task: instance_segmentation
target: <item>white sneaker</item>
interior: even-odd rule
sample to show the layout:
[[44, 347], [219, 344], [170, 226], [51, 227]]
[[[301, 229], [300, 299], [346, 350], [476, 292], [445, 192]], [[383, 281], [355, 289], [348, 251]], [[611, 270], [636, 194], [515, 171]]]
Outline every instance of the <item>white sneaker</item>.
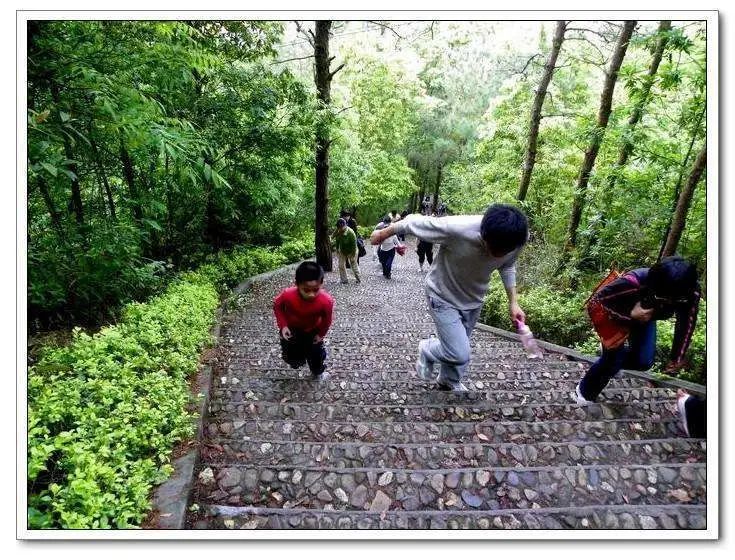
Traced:
[[437, 380], [437, 388], [442, 391], [446, 391], [456, 393], [464, 393], [468, 392], [468, 389], [463, 383], [459, 382], [452, 384], [447, 384], [443, 382]]
[[429, 361], [425, 358], [423, 350], [425, 341], [421, 340], [418, 345], [418, 357], [416, 363], [416, 372], [421, 379], [428, 381], [432, 381], [435, 379], [436, 375], [434, 371], [434, 363]]
[[686, 407], [685, 409], [686, 401], [692, 396], [688, 394], [681, 394], [677, 400], [677, 409], [679, 414], [679, 418], [681, 426], [688, 437], [690, 436], [688, 426], [686, 414]]
[[586, 405], [595, 404], [595, 401], [588, 400], [583, 397], [580, 391], [580, 384], [578, 383], [575, 387], [575, 391], [573, 395], [574, 399], [578, 405]]

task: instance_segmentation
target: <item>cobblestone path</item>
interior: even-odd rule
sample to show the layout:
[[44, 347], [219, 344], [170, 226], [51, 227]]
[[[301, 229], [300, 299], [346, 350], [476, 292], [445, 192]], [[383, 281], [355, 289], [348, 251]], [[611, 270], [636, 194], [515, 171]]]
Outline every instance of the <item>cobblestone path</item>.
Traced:
[[404, 258], [396, 257], [393, 280], [385, 280], [370, 253], [361, 261], [363, 284], [340, 285], [336, 271], [327, 275], [324, 286], [336, 299], [335, 320], [327, 338], [329, 381], [311, 382], [307, 367], [294, 371], [282, 362], [271, 304], [278, 291], [293, 282], [290, 272], [251, 287], [246, 307], [224, 320], [210, 400], [191, 501], [197, 505], [186, 521], [190, 529], [706, 529], [706, 441], [683, 438], [675, 414], [675, 393], [629, 377], [612, 381], [600, 404], [580, 408], [569, 397], [582, 372], [583, 365], [548, 351], [541, 362], [528, 360], [518, 343], [478, 329], [473, 335], [466, 395], [439, 393], [414, 373], [417, 341], [433, 332], [415, 252], [409, 250]]

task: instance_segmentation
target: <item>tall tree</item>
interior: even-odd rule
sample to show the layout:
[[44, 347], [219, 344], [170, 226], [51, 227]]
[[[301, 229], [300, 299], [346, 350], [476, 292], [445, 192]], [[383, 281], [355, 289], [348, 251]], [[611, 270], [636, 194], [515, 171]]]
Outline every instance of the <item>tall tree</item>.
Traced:
[[525, 200], [527, 193], [536, 159], [538, 135], [541, 119], [541, 112], [548, 88], [553, 75], [564, 38], [567, 23], [563, 21], [557, 21], [555, 33], [552, 43], [552, 48], [544, 68], [544, 73], [535, 94], [530, 121], [527, 146], [519, 190], [516, 199], [521, 202]]
[[329, 35], [332, 21], [315, 21], [315, 33], [312, 33], [315, 63], [315, 79], [322, 116], [317, 125], [315, 144], [316, 165], [315, 176], [315, 248], [317, 261], [325, 271], [332, 271], [332, 255], [329, 237], [328, 216], [329, 192], [328, 184], [329, 170], [329, 149], [331, 142], [329, 131], [329, 118], [331, 95], [331, 82], [334, 76], [344, 65], [340, 65], [332, 73], [329, 66], [334, 58], [329, 56]]
[[634, 149], [633, 132], [636, 126], [642, 118], [644, 109], [650, 98], [650, 93], [669, 38], [668, 33], [671, 29], [671, 21], [662, 19], [656, 32], [657, 39], [654, 48], [650, 64], [646, 75], [639, 90], [634, 92], [634, 105], [630, 115], [615, 166], [609, 177], [607, 187], [602, 196], [603, 200], [600, 206], [603, 212], [601, 218], [595, 224], [583, 253], [588, 254], [591, 248], [595, 244], [600, 231], [604, 229], [607, 219], [605, 211], [609, 206], [609, 202], [621, 171], [625, 166]]
[[622, 64], [631, 37], [637, 22], [633, 21], [625, 21], [615, 46], [609, 66], [607, 70], [602, 91], [596, 126], [585, 154], [576, 185], [572, 210], [568, 228], [567, 238], [559, 265], [559, 269], [563, 268], [566, 264], [572, 251], [576, 246], [578, 230], [584, 206], [589, 179], [602, 142], [611, 112], [613, 95], [619, 70]]
[[673, 216], [670, 230], [665, 240], [661, 254], [662, 257], [671, 256], [676, 252], [680, 239], [685, 227], [687, 215], [691, 204], [695, 189], [706, 167], [706, 142], [696, 159], [686, 184], [680, 193], [675, 211]]

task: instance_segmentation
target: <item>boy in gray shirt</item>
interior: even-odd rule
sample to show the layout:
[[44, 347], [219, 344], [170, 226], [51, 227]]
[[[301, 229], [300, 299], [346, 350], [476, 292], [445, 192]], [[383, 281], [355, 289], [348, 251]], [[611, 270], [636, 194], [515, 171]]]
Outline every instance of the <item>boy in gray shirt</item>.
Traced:
[[492, 271], [498, 270], [506, 290], [511, 321], [525, 321], [525, 314], [518, 304], [515, 283], [515, 261], [528, 237], [528, 226], [526, 217], [517, 207], [504, 204], [494, 204], [488, 208], [483, 216], [455, 216], [438, 218], [412, 214], [398, 222], [372, 233], [370, 240], [374, 246], [396, 233], [409, 233], [424, 241], [441, 245], [432, 268], [426, 278], [425, 289], [430, 312], [436, 325], [437, 338], [421, 340], [418, 345], [419, 355], [416, 367], [418, 375], [427, 381], [435, 379], [434, 364], [439, 361], [441, 368], [436, 380], [440, 389], [463, 392], [468, 389], [461, 383], [471, 356], [469, 338], [479, 317]]

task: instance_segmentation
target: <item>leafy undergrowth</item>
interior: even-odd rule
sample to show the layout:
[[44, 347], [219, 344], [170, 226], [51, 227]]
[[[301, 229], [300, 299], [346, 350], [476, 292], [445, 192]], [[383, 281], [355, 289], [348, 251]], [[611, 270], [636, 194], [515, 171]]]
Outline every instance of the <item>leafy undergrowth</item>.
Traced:
[[47, 349], [28, 373], [28, 528], [136, 528], [149, 510], [152, 486], [165, 480], [172, 471], [169, 455], [176, 444], [193, 435], [194, 427], [188, 378], [197, 370], [200, 352], [211, 340], [210, 332], [221, 295], [244, 278], [302, 259], [312, 253], [312, 245], [305, 240], [293, 240], [277, 248], [250, 247], [219, 254], [193, 272], [182, 273], [163, 294], [147, 302], [127, 305], [121, 321], [91, 336], [76, 328], [70, 345]]

